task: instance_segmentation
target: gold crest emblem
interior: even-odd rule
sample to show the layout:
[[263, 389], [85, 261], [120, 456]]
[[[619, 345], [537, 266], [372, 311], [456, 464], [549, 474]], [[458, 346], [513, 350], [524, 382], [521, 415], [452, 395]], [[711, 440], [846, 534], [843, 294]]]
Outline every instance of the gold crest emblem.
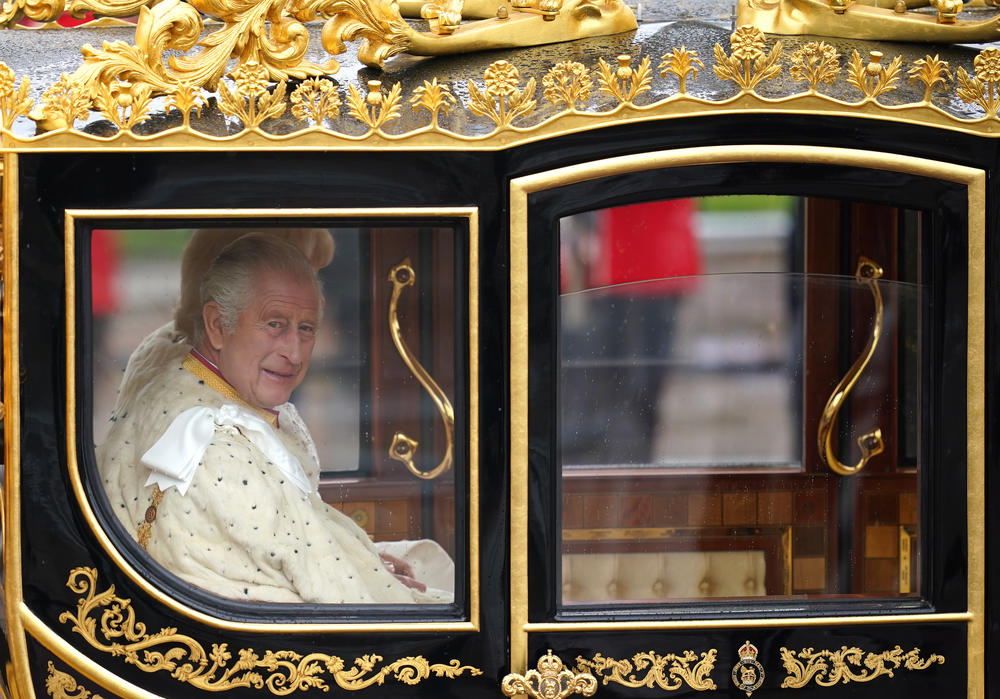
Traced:
[[740, 661], [733, 667], [732, 674], [733, 683], [749, 697], [756, 690], [762, 685], [765, 674], [763, 667], [757, 660], [758, 650], [748, 639], [738, 650]]

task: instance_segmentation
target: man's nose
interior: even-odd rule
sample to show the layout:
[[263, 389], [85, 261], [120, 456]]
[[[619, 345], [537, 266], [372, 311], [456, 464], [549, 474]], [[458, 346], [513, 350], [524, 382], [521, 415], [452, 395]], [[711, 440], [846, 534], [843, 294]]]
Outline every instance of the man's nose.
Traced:
[[281, 354], [290, 362], [297, 365], [302, 364], [309, 357], [310, 350], [297, 331], [292, 330], [283, 334], [280, 350]]

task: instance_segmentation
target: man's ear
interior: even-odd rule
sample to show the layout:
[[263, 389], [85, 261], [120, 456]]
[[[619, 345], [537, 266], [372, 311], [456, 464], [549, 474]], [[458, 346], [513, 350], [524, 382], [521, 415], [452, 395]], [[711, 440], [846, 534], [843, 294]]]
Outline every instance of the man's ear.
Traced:
[[214, 350], [218, 351], [222, 349], [225, 332], [222, 320], [222, 314], [217, 302], [211, 301], [204, 305], [203, 310], [203, 319], [205, 330], [206, 338], [209, 344]]

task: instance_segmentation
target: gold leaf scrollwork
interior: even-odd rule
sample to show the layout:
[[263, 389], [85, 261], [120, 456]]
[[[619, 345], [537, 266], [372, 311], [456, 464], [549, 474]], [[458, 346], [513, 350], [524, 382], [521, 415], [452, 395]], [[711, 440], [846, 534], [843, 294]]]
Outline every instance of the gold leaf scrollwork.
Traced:
[[722, 47], [717, 42], [714, 47], [716, 64], [713, 68], [716, 75], [721, 79], [734, 82], [744, 91], [751, 92], [762, 82], [777, 77], [781, 71], [780, 59], [782, 54], [782, 43], [777, 41], [769, 53], [765, 51], [766, 43], [763, 31], [751, 25], [744, 25], [737, 28], [730, 37], [731, 53], [727, 55]]
[[921, 658], [919, 647], [906, 652], [898, 645], [893, 649], [879, 653], [865, 652], [859, 648], [843, 646], [835, 651], [805, 648], [797, 653], [784, 647], [780, 648], [780, 654], [787, 676], [782, 682], [781, 688], [801, 688], [813, 681], [818, 685], [828, 687], [838, 683], [867, 682], [882, 676], [894, 677], [894, 671], [903, 668], [910, 670], [923, 670], [935, 664], [944, 664], [944, 656], [933, 654], [926, 658]]
[[577, 102], [586, 102], [590, 97], [593, 86], [592, 80], [587, 69], [583, 64], [573, 61], [565, 61], [557, 64], [544, 76], [542, 82], [544, 89], [543, 95], [546, 100], [555, 105], [564, 104], [569, 111], [576, 111]]
[[266, 688], [273, 694], [281, 696], [312, 688], [329, 691], [328, 681], [323, 674], [325, 670], [340, 688], [352, 691], [383, 683], [389, 678], [412, 686], [431, 676], [453, 679], [465, 674], [473, 676], [482, 674], [481, 669], [461, 664], [456, 658], [445, 664], [431, 664], [421, 656], [406, 657], [380, 666], [384, 658], [371, 653], [357, 658], [349, 669], [340, 657], [315, 652], [303, 655], [291, 650], [265, 651], [262, 655], [251, 649], [239, 649], [234, 660], [227, 643], [214, 643], [208, 653], [200, 642], [169, 627], [152, 634], [147, 633], [145, 625], [137, 621], [129, 599], [116, 596], [113, 585], [102, 592], [96, 591], [97, 571], [89, 566], [70, 570], [67, 587], [81, 596], [75, 612], [63, 612], [58, 619], [62, 623], [71, 623], [73, 631], [81, 635], [93, 648], [119, 658], [147, 673], [166, 672], [177, 681], [205, 691], [224, 691], [240, 687]]
[[387, 59], [408, 49], [413, 31], [402, 17], [395, 0], [316, 0], [299, 5], [292, 11], [295, 16], [304, 20], [314, 18], [317, 11], [331, 17], [324, 26], [322, 34], [323, 47], [331, 54], [338, 55], [348, 50], [345, 42], [362, 37], [357, 56], [361, 62], [372, 67], [382, 67]]
[[368, 95], [363, 98], [357, 87], [353, 84], [349, 85], [347, 101], [350, 115], [366, 124], [373, 131], [381, 130], [382, 126], [388, 121], [399, 118], [400, 104], [402, 93], [400, 82], [395, 83], [386, 95], [381, 92], [381, 81], [371, 79], [368, 83]]
[[665, 78], [668, 73], [672, 74], [678, 78], [679, 82], [678, 93], [683, 94], [687, 93], [686, 80], [690, 73], [692, 80], [697, 79], [699, 68], [704, 69], [704, 64], [698, 57], [696, 51], [688, 50], [684, 44], [679, 48], [673, 48], [671, 53], [662, 55], [660, 66], [658, 66], [661, 77]]
[[893, 59], [888, 66], [883, 66], [881, 62], [883, 55], [880, 51], [870, 51], [868, 64], [864, 64], [859, 53], [854, 50], [848, 65], [848, 83], [860, 90], [863, 94], [866, 100], [875, 100], [883, 94], [896, 89], [896, 84], [901, 76], [902, 59], [898, 56]]
[[468, 80], [469, 98], [469, 108], [472, 113], [490, 118], [499, 129], [510, 126], [515, 118], [530, 114], [536, 106], [536, 100], [532, 99], [536, 89], [536, 82], [534, 76], [528, 80], [523, 90], [519, 90], [520, 74], [516, 67], [504, 59], [490, 64], [484, 73], [485, 91], [481, 91], [472, 80]]
[[431, 116], [431, 126], [434, 130], [438, 130], [438, 116], [440, 112], [448, 113], [450, 107], [456, 104], [457, 100], [450, 88], [446, 85], [439, 83], [436, 77], [431, 81], [424, 81], [422, 85], [415, 88], [410, 99], [410, 104], [415, 112], [422, 108], [427, 110]]
[[840, 73], [839, 54], [832, 45], [822, 41], [808, 43], [803, 47], [791, 54], [789, 72], [793, 80], [807, 82], [810, 92], [816, 92], [820, 84], [832, 85]]
[[54, 699], [102, 699], [101, 695], [93, 693], [80, 685], [74, 677], [68, 673], [57, 670], [50, 660], [48, 666], [48, 675], [45, 682], [46, 693]]
[[922, 101], [929, 104], [935, 87], [939, 85], [945, 86], [952, 78], [948, 62], [940, 60], [939, 55], [932, 56], [928, 55], [914, 62], [914, 66], [908, 71], [911, 83], [919, 81], [923, 83], [925, 88]]
[[[633, 688], [645, 687], [649, 688], [658, 687], [663, 690], [671, 691], [679, 689], [684, 685], [698, 691], [713, 690], [718, 688], [710, 676], [717, 658], [717, 649], [712, 649], [699, 655], [688, 649], [679, 655], [673, 654], [660, 655], [652, 651], [636, 653], [631, 659], [617, 660], [605, 657], [599, 653], [590, 660], [577, 656], [577, 670], [581, 672], [588, 669], [601, 678], [604, 685], [614, 683]], [[645, 676], [636, 677], [644, 670]]]
[[585, 671], [575, 673], [565, 667], [562, 660], [549, 651], [537, 661], [537, 669], [530, 669], [523, 675], [512, 673], [505, 676], [501, 684], [501, 690], [505, 696], [524, 695], [533, 699], [563, 699], [573, 694], [580, 694], [584, 696], [593, 696], [597, 688], [596, 678]]
[[323, 126], [323, 119], [328, 118], [333, 119], [339, 117], [341, 102], [334, 82], [328, 79], [310, 78], [299, 85], [290, 95], [291, 110], [293, 115], [301, 121], [311, 121], [317, 126]]
[[18, 20], [22, 15], [30, 19], [38, 21], [46, 21], [62, 14], [65, 6], [63, 0], [6, 0], [0, 4], [0, 29]]
[[30, 80], [24, 76], [18, 86], [14, 71], [4, 63], [0, 61], [0, 126], [5, 130], [10, 130], [15, 120], [20, 116], [27, 115], [34, 101], [29, 97], [30, 85]]
[[962, 66], [957, 69], [958, 95], [964, 102], [977, 104], [985, 110], [986, 119], [997, 118], [1000, 101], [998, 93], [998, 84], [1000, 84], [1000, 49], [991, 47], [980, 52], [974, 60], [974, 73], [971, 77]]
[[607, 93], [618, 99], [622, 103], [632, 103], [637, 96], [650, 90], [652, 75], [650, 57], [646, 55], [636, 69], [631, 68], [631, 56], [623, 54], [616, 57], [618, 65], [615, 69], [603, 58], [599, 59], [597, 75], [600, 91]]

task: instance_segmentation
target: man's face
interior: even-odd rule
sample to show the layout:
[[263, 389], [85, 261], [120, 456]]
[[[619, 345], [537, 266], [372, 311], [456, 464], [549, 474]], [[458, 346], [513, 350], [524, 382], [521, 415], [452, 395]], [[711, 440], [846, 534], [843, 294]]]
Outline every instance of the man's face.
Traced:
[[217, 341], [217, 365], [225, 378], [247, 402], [256, 407], [270, 409], [288, 401], [293, 390], [302, 382], [308, 367], [320, 314], [320, 300], [316, 286], [310, 279], [299, 279], [272, 272], [260, 272], [255, 275], [255, 296], [240, 315], [234, 332], [230, 335], [222, 334]]

